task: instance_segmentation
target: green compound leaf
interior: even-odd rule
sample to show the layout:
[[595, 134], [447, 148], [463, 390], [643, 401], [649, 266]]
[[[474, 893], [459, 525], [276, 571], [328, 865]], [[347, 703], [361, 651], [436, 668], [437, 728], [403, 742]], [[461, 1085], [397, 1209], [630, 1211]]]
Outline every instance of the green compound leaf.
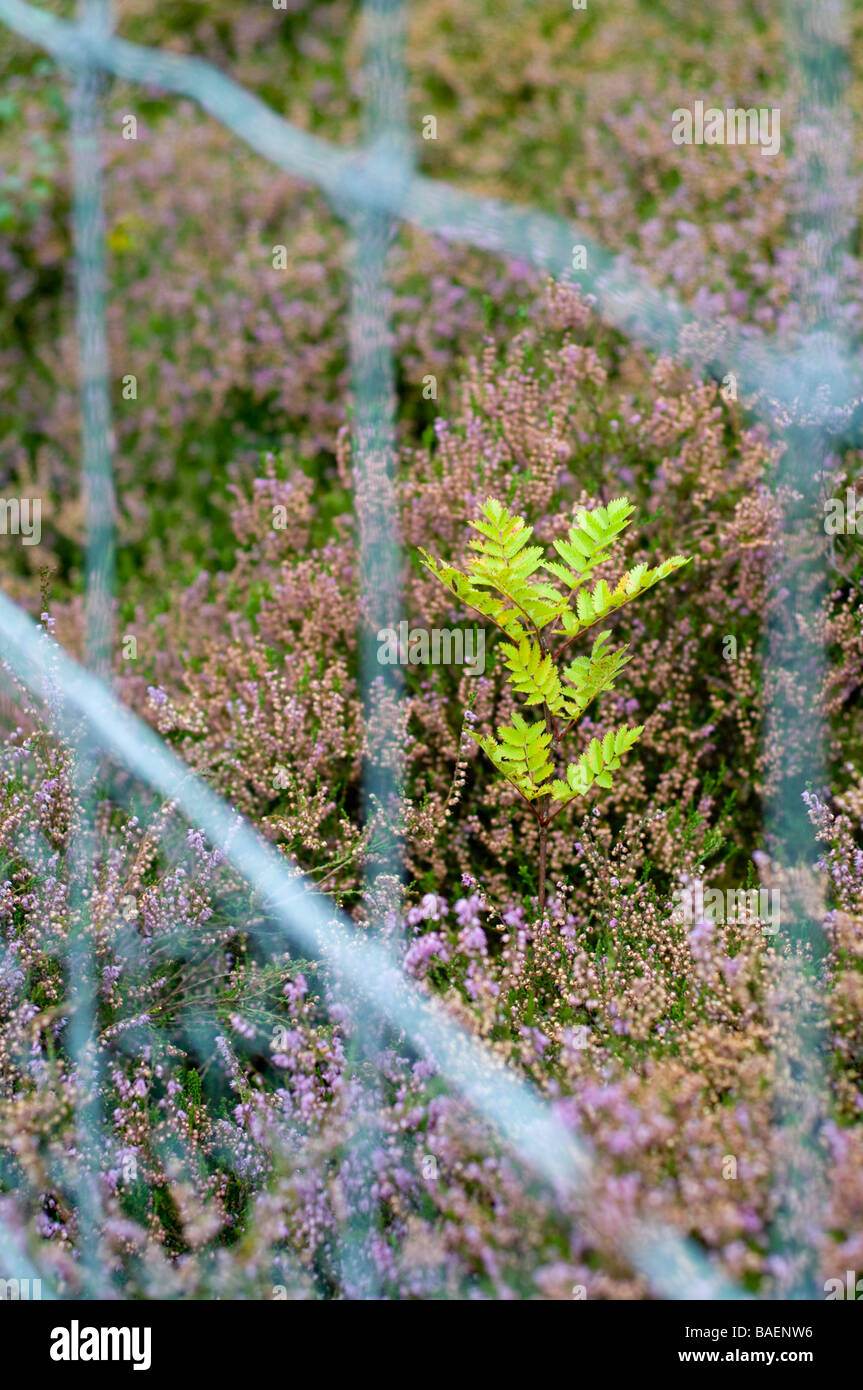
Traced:
[[[610, 790], [622, 756], [633, 747], [644, 727], [611, 729], [600, 741], [594, 738], [579, 758], [567, 767], [564, 779], [556, 778], [550, 753], [598, 695], [611, 690], [630, 658], [627, 647], [609, 648], [610, 630], [601, 631], [588, 655], [577, 656], [561, 671], [556, 664], [560, 653], [548, 651], [548, 634], [563, 635], [567, 649], [572, 640], [689, 562], [691, 557], [676, 555], [652, 568], [642, 562], [623, 574], [613, 589], [601, 578], [590, 588], [590, 573], [607, 558], [611, 546], [630, 523], [634, 508], [625, 496], [601, 506], [578, 509], [566, 539], [553, 542], [558, 559], [545, 560], [542, 547], [530, 543], [534, 529], [494, 498], [488, 498], [473, 522], [465, 574], [420, 550], [422, 563], [454, 597], [495, 624], [509, 640], [500, 644], [510, 686], [528, 707], [541, 708], [546, 718], [530, 725], [517, 713], [510, 724], [497, 727], [497, 738], [467, 730], [509, 784], [530, 802], [545, 797], [564, 803], [584, 794], [594, 785]], [[562, 586], [563, 592], [538, 574], [540, 570]]]
[[607, 789], [612, 788], [613, 780], [611, 774], [620, 768], [620, 758], [634, 746], [643, 731], [644, 726], [630, 727], [622, 726], [616, 731], [608, 731], [601, 744], [595, 737], [579, 759], [567, 767], [565, 780], [558, 779], [553, 782], [551, 792], [555, 801], [566, 803], [586, 793], [595, 784]]
[[561, 673], [571, 689], [563, 686], [561, 704], [566, 715], [571, 720], [579, 718], [595, 698], [601, 693], [614, 688], [615, 681], [621, 670], [632, 658], [626, 655], [628, 645], [615, 650], [608, 650], [606, 644], [611, 634], [609, 630], [601, 633], [594, 643], [590, 656], [579, 656]]
[[503, 776], [529, 801], [548, 794], [550, 790], [548, 783], [553, 776], [554, 770], [548, 755], [552, 737], [541, 722], [529, 726], [519, 715], [514, 715], [512, 725], [498, 727], [499, 742], [490, 736], [482, 736], [471, 730], [467, 731], [476, 741]]
[[468, 577], [453, 567], [436, 560], [420, 548], [421, 563], [462, 603], [474, 609], [504, 631], [510, 637], [520, 640], [525, 635], [524, 614], [510, 604], [482, 589], [475, 588]]
[[570, 527], [567, 540], [554, 540], [554, 546], [566, 567], [551, 562], [547, 567], [572, 589], [584, 582], [591, 570], [604, 559], [609, 548], [629, 523], [635, 509], [626, 496], [612, 501], [605, 507], [601, 506], [588, 510], [581, 507], [576, 514], [574, 524]]
[[524, 637], [518, 647], [504, 642], [501, 647], [505, 662], [511, 673], [510, 682], [515, 690], [525, 695], [528, 706], [545, 703], [553, 713], [564, 712], [559, 677], [550, 654], [544, 654], [536, 641]]
[[586, 587], [579, 589], [576, 595], [577, 618], [570, 612], [562, 615], [561, 626], [554, 631], [569, 637], [578, 635], [656, 584], [678, 569], [690, 562], [692, 557], [675, 555], [652, 569], [641, 563], [623, 575], [612, 592], [604, 580], [598, 581], [591, 594]]

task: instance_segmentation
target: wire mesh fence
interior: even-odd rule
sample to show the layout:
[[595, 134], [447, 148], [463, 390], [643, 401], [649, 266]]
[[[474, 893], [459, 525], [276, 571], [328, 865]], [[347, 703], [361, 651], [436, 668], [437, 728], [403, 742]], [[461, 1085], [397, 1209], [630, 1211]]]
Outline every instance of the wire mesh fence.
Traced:
[[[105, 302], [104, 228], [99, 150], [101, 74], [107, 73], [191, 98], [270, 163], [321, 190], [346, 226], [352, 287], [350, 314], [353, 456], [362, 563], [361, 601], [369, 632], [385, 627], [399, 606], [400, 546], [392, 479], [395, 469], [395, 380], [390, 346], [386, 256], [394, 219], [572, 280], [574, 246], [587, 252], [577, 276], [605, 320], [644, 346], [689, 362], [693, 330], [705, 326], [624, 257], [614, 257], [565, 220], [468, 193], [416, 173], [406, 123], [402, 0], [366, 0], [366, 140], [359, 149], [340, 149], [293, 127], [219, 71], [195, 59], [142, 48], [112, 36], [107, 0], [82, 0], [78, 23], [67, 23], [19, 0], [0, 0], [0, 20], [53, 56], [72, 76], [75, 255], [82, 411], [82, 485], [87, 523], [87, 671], [62, 655], [19, 607], [0, 594], [2, 657], [26, 691], [43, 705], [76, 751], [88, 829], [76, 847], [80, 892], [85, 894], [97, 820], [96, 788], [128, 775], [179, 810], [189, 827], [202, 832], [275, 919], [286, 943], [311, 959], [325, 959], [352, 988], [360, 1002], [360, 1054], [372, 1057], [389, 1029], [426, 1058], [553, 1195], [582, 1189], [590, 1178], [590, 1153], [555, 1117], [550, 1107], [401, 975], [378, 923], [362, 936], [301, 875], [114, 698], [110, 688], [115, 513]], [[857, 370], [852, 349], [835, 331], [847, 211], [833, 200], [825, 143], [843, 108], [843, 7], [795, 0], [787, 6], [789, 56], [809, 140], [800, 200], [800, 235], [818, 238], [821, 274], [800, 287], [808, 334], [786, 351], [750, 328], [722, 342], [711, 370], [733, 372], [772, 429], [780, 412], [827, 395], [840, 412], [855, 396]], [[789, 1259], [788, 1293], [801, 1292], [810, 1280], [805, 1213], [820, 1199], [817, 1162], [804, 1137], [818, 1121], [824, 1086], [817, 1003], [808, 1012], [793, 1005], [801, 993], [793, 962], [785, 1002], [794, 1041], [785, 1067], [796, 1083], [778, 1103], [777, 1125], [788, 1127], [788, 1165], [776, 1174], [779, 1252]], [[624, 1238], [624, 1253], [663, 1297], [740, 1297], [698, 1252], [672, 1232], [644, 1226]], [[823, 729], [805, 729], [809, 760], [766, 807], [766, 833], [772, 856], [794, 862], [807, 855], [808, 838], [800, 789], [823, 782]], [[84, 1085], [77, 1120], [82, 1139], [99, 1128], [97, 1057], [92, 1045], [94, 980], [76, 1014], [70, 1045]], [[812, 503], [813, 454], [828, 447], [830, 416], [792, 426], [776, 488], [791, 485]], [[103, 1297], [109, 1284], [97, 1258], [95, 1237], [103, 1217], [93, 1173], [75, 1173], [87, 1294]], [[373, 1213], [352, 1222], [340, 1254], [357, 1297], [376, 1296], [376, 1278], [367, 1254]], [[797, 641], [780, 611], [768, 634], [765, 668], [775, 675], [799, 670]], [[366, 777], [367, 808], [397, 801], [404, 773], [392, 749]], [[371, 1185], [375, 1082], [370, 1078], [366, 1125], [350, 1141]], [[810, 903], [789, 915], [791, 937], [818, 943], [817, 912]], [[86, 931], [69, 946], [69, 967], [84, 981], [92, 970]], [[812, 632], [817, 589], [796, 589], [787, 602]], [[367, 636], [359, 658], [365, 693], [383, 675]], [[0, 1231], [4, 1260], [14, 1247], [16, 1267], [36, 1271], [9, 1232]], [[823, 657], [815, 642], [805, 677], [814, 690]], [[801, 1116], [795, 1100], [802, 1068], [812, 1106]], [[796, 708], [782, 710], [786, 728], [800, 718]], [[776, 590], [793, 582], [782, 570], [773, 577]], [[401, 872], [394, 850], [386, 869]]]

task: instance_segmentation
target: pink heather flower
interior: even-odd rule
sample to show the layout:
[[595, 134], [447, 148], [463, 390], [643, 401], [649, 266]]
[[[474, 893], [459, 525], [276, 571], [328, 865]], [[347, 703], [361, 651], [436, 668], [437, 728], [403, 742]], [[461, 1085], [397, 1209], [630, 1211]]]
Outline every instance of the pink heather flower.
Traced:
[[459, 935], [458, 942], [460, 952], [468, 955], [477, 954], [487, 954], [487, 944], [485, 934], [481, 926], [477, 924], [466, 927]]
[[460, 927], [479, 926], [479, 913], [483, 905], [476, 894], [466, 899], [462, 898], [456, 901], [454, 909]]
[[293, 1004], [298, 1004], [304, 997], [308, 990], [308, 985], [304, 976], [300, 973], [295, 980], [287, 982], [283, 989], [283, 995]]
[[436, 959], [443, 963], [448, 963], [451, 959], [449, 947], [440, 933], [434, 932], [422, 936], [411, 943], [404, 957], [404, 968], [406, 973], [420, 977], [424, 976], [432, 960]]
[[445, 900], [432, 893], [427, 893], [422, 899], [418, 906], [409, 910], [406, 917], [408, 925], [416, 926], [423, 921], [440, 921], [442, 917], [447, 914], [448, 908]]

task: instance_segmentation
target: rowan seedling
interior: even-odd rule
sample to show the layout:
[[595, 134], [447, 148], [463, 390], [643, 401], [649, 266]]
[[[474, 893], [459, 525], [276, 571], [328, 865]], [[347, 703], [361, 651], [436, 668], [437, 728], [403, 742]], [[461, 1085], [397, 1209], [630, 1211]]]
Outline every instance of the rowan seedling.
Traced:
[[602, 578], [590, 589], [589, 579], [629, 523], [635, 509], [624, 496], [604, 506], [578, 509], [566, 539], [553, 542], [558, 559], [548, 559], [542, 546], [528, 545], [534, 529], [490, 497], [471, 526], [479, 534], [469, 542], [472, 552], [465, 574], [420, 550], [423, 563], [461, 603], [492, 623], [508, 639], [500, 645], [511, 687], [542, 716], [533, 723], [516, 713], [511, 725], [497, 727], [498, 739], [469, 730], [499, 772], [531, 808], [539, 828], [539, 911], [545, 908], [548, 825], [570, 801], [585, 794], [595, 785], [608, 789], [622, 757], [632, 749], [644, 728], [622, 726], [592, 740], [586, 750], [558, 776], [555, 764], [563, 743], [597, 695], [612, 688], [629, 659], [627, 646], [609, 649], [610, 629], [599, 632], [589, 653], [562, 663], [573, 644], [588, 631], [692, 559], [677, 554], [654, 568], [641, 564], [624, 573], [613, 590]]

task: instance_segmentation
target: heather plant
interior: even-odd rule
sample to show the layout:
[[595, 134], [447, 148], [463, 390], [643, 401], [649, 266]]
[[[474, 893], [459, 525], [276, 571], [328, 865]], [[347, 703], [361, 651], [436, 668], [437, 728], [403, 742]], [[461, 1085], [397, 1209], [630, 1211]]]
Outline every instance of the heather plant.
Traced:
[[[735, 922], [682, 924], [643, 874], [643, 851], [650, 825], [617, 846], [592, 814], [577, 827], [588, 897], [603, 900], [603, 930], [598, 937], [584, 913], [581, 886], [555, 885], [542, 919], [533, 922], [515, 896], [495, 907], [475, 879], [408, 905], [398, 884], [377, 884], [387, 931], [407, 973], [489, 1047], [489, 1064], [518, 1068], [546, 1095], [559, 1119], [593, 1144], [595, 1172], [585, 1193], [548, 1201], [484, 1126], [442, 1089], [433, 1064], [386, 1037], [371, 1058], [381, 1083], [374, 1117], [350, 1053], [360, 1006], [347, 981], [314, 961], [254, 948], [246, 926], [261, 913], [195, 832], [182, 833], [169, 806], [138, 820], [105, 803], [99, 813], [100, 856], [87, 909], [99, 985], [96, 1040], [103, 1132], [83, 1137], [74, 1122], [83, 1084], [69, 1046], [69, 1022], [80, 1002], [79, 983], [57, 968], [61, 949], [85, 922], [83, 904], [70, 889], [68, 845], [81, 817], [72, 788], [72, 754], [37, 711], [22, 701], [25, 725], [0, 745], [0, 920], [4, 943], [0, 964], [0, 1212], [67, 1296], [81, 1291], [81, 1236], [74, 1181], [85, 1165], [96, 1172], [103, 1211], [96, 1251], [109, 1286], [129, 1297], [361, 1297], [337, 1254], [354, 1210], [375, 1213], [366, 1248], [381, 1289], [387, 1297], [569, 1298], [576, 1283], [592, 1298], [646, 1297], [650, 1291], [620, 1251], [628, 1229], [646, 1216], [698, 1237], [730, 1276], [768, 1297], [781, 1288], [782, 1269], [770, 1249], [770, 1170], [778, 1149], [770, 1101], [784, 1037], [776, 1032], [767, 1001], [784, 965], [779, 944]], [[858, 778], [838, 818], [815, 796], [810, 808], [835, 900], [825, 926], [832, 947], [825, 968], [834, 1072], [832, 1110], [822, 1136], [830, 1188], [811, 1235], [824, 1279], [860, 1260], [861, 1143], [859, 1109], [861, 865], [853, 834], [860, 804]], [[351, 1139], [373, 1120], [376, 1137], [371, 1195], [351, 1151]], [[695, 872], [698, 851], [680, 836], [680, 872]], [[36, 874], [42, 834], [50, 855]]]
[[[132, 813], [100, 792], [86, 895], [73, 852], [85, 825], [70, 743], [15, 689], [0, 757], [0, 1217], [65, 1294], [82, 1290], [78, 1173], [94, 1172], [103, 1215], [94, 1243], [111, 1291], [130, 1297], [365, 1297], [339, 1255], [358, 1214], [369, 1221], [364, 1252], [384, 1297], [649, 1297], [621, 1248], [635, 1221], [657, 1220], [694, 1239], [742, 1287], [776, 1297], [786, 1276], [775, 1248], [776, 1085], [795, 1043], [772, 1002], [787, 986], [788, 947], [753, 923], [678, 920], [674, 891], [698, 878], [748, 885], [761, 867], [761, 800], [801, 759], [782, 712], [765, 747], [760, 733], [776, 680], [756, 659], [766, 620], [801, 624], [767, 577], [788, 544], [794, 497], [770, 484], [780, 449], [708, 375], [729, 316], [781, 336], [801, 325], [795, 286], [811, 248], [789, 237], [801, 164], [793, 143], [773, 163], [747, 147], [681, 151], [670, 142], [669, 83], [744, 105], [772, 105], [780, 84], [782, 25], [763, 5], [717, 4], [726, 43], [705, 43], [702, 19], [677, 6], [672, 21], [648, 2], [578, 14], [549, 0], [505, 14], [489, 0], [434, 0], [410, 13], [411, 113], [437, 112], [437, 138], [415, 143], [423, 171], [568, 216], [699, 309], [714, 328], [688, 345], [706, 380], [624, 342], [573, 286], [554, 284], [527, 313], [535, 272], [401, 228], [390, 250], [400, 450], [392, 484], [404, 546], [455, 557], [472, 519], [477, 537], [462, 569], [404, 563], [406, 610], [451, 624], [471, 605], [499, 629], [501, 659], [475, 680], [458, 668], [405, 667], [401, 702], [374, 682], [363, 708], [356, 633], [363, 623], [356, 519], [381, 498], [357, 495], [346, 431], [345, 232], [314, 194], [265, 167], [188, 104], [112, 84], [105, 140], [122, 627], [136, 642], [116, 657], [116, 689], [184, 757], [364, 927], [379, 922], [406, 975], [487, 1048], [488, 1062], [525, 1076], [593, 1153], [593, 1177], [582, 1197], [549, 1199], [403, 1038], [384, 1035], [363, 1058], [350, 982], [268, 940], [266, 908], [169, 806]], [[36, 570], [59, 570], [58, 635], [79, 655], [81, 520], [64, 91], [52, 67], [14, 38], [0, 120], [2, 491], [46, 498], [42, 545], [0, 547], [3, 585], [36, 611]], [[826, 1190], [807, 1227], [825, 1279], [863, 1263], [863, 988], [860, 569], [851, 546], [836, 545], [816, 622], [831, 654], [811, 711], [792, 687], [786, 705], [829, 720], [832, 785], [808, 794], [830, 905], [823, 920], [826, 1088], [817, 1134]], [[345, 144], [359, 136], [355, 5], [167, 8], [119, 0], [120, 33], [207, 56], [303, 127]], [[82, 983], [62, 966], [67, 946], [89, 938], [95, 974], [96, 1134], [75, 1123], [86, 1085], [69, 1038]], [[363, 819], [363, 764], [395, 746], [406, 772], [400, 805]], [[695, 556], [683, 583], [629, 609], [658, 571], [673, 548]], [[860, 458], [839, 446], [825, 464], [825, 487], [845, 495]], [[859, 324], [862, 283], [852, 242], [842, 322]], [[407, 882], [378, 875], [377, 847], [400, 839]], [[604, 567], [629, 520], [630, 567], [619, 583]], [[828, 540], [819, 530], [795, 554], [799, 582]], [[614, 651], [603, 625], [622, 607], [626, 644]], [[137, 110], [140, 141], [121, 140], [119, 113]], [[533, 539], [557, 555], [520, 573]], [[373, 1133], [370, 1182], [352, 1146]], [[273, 243], [286, 243], [287, 270], [274, 269]], [[576, 32], [581, 80], [569, 81]], [[805, 663], [811, 634], [795, 630]]]
[[[450, 390], [451, 405], [421, 447], [404, 446], [398, 480], [399, 525], [406, 547], [455, 556], [484, 496], [508, 496], [511, 510], [531, 515], [537, 537], [550, 547], [594, 495], [629, 495], [636, 505], [629, 563], [650, 568], [678, 548], [697, 556], [670, 604], [658, 587], [651, 605], [625, 607], [617, 616], [629, 647], [626, 686], [603, 691], [570, 732], [578, 753], [624, 723], [644, 723], [639, 760], [624, 759], [604, 800], [608, 822], [621, 837], [639, 833], [640, 818], [653, 808], [668, 815], [650, 820], [645, 854], [663, 876], [678, 868], [679, 818], [698, 813], [698, 843], [719, 842], [731, 882], [742, 883], [758, 829], [761, 792], [797, 752], [790, 738], [765, 756], [759, 745], [763, 693], [757, 670], [768, 567], [776, 546], [776, 502], [766, 482], [776, 454], [766, 437], [721, 400], [715, 383], [700, 383], [670, 363], [631, 353], [621, 361], [577, 291], [556, 285], [536, 306], [531, 323], [501, 348], [489, 339]], [[354, 524], [347, 512], [351, 475], [351, 450], [343, 434], [337, 454], [345, 512], [326, 519], [330, 503], [288, 451], [265, 459], [255, 480], [232, 491], [235, 546], [231, 568], [203, 573], [164, 604], [129, 606], [125, 630], [137, 637], [139, 658], [120, 667], [122, 696], [153, 721], [188, 762], [262, 825], [338, 896], [357, 892], [361, 828], [356, 812], [362, 763], [376, 743], [379, 724], [399, 739], [408, 771], [403, 844], [409, 876], [424, 893], [465, 872], [481, 878], [492, 901], [506, 901], [515, 864], [521, 879], [538, 857], [537, 822], [512, 815], [517, 789], [490, 779], [459, 715], [469, 697], [483, 728], [511, 722], [521, 699], [496, 663], [477, 679], [447, 667], [404, 667], [405, 695], [395, 727], [392, 711], [378, 708], [365, 731], [357, 684], [358, 565]], [[843, 658], [826, 676], [825, 709], [839, 711], [860, 664], [849, 593], [836, 589], [825, 611]], [[447, 627], [466, 610], [427, 568], [411, 563], [402, 574], [408, 611]], [[567, 814], [548, 827], [549, 881], [567, 874], [574, 855]], [[64, 641], [75, 647], [76, 614], [63, 613]], [[273, 528], [274, 506], [287, 508], [287, 528]], [[149, 686], [163, 690], [157, 706], [148, 695]]]
[[[238, 160], [235, 140], [184, 102], [147, 97], [119, 83], [112, 87], [104, 139], [110, 274], [109, 330], [118, 477], [121, 579], [129, 586], [189, 578], [186, 562], [230, 563], [230, 525], [222, 480], [249, 478], [261, 449], [290, 448], [334, 496], [333, 456], [346, 393], [344, 230], [313, 194], [250, 156]], [[630, 25], [607, 16], [601, 23], [550, 2], [502, 17], [486, 0], [437, 0], [411, 15], [409, 53], [416, 152], [427, 173], [572, 217], [602, 244], [627, 253], [714, 323], [714, 350], [733, 321], [784, 333], [799, 326], [793, 286], [808, 252], [788, 234], [796, 203], [794, 152], [770, 162], [746, 146], [701, 151], [672, 145], [668, 86], [679, 56], [692, 94], [727, 92], [744, 105], [775, 104], [782, 25], [724, 1], [721, 10], [727, 45], [706, 47], [698, 23], [676, 13], [672, 45], [662, 42], [669, 17], [639, 4], [637, 42]], [[0, 122], [0, 225], [5, 237], [0, 262], [0, 375], [8, 385], [0, 409], [0, 474], [26, 495], [35, 485], [46, 500], [46, 540], [39, 552], [0, 552], [4, 572], [53, 561], [74, 586], [83, 538], [75, 468], [78, 428], [66, 138], [68, 115], [63, 84], [30, 46], [10, 37]], [[127, 37], [209, 56], [297, 123], [343, 143], [357, 136], [358, 7], [346, 3], [234, 14], [229, 6], [181, 7], [176, 15], [153, 15], [136, 0], [117, 6], [118, 31]], [[435, 410], [421, 389], [428, 374], [448, 411], [460, 364], [490, 322], [510, 329], [536, 276], [529, 269], [400, 228], [392, 250], [395, 350], [402, 429], [416, 438], [433, 425]], [[848, 252], [847, 324], [859, 323], [860, 277]], [[121, 117], [129, 109], [141, 116], [136, 142], [121, 138]], [[438, 139], [418, 137], [424, 112], [438, 112]], [[566, 78], [577, 31], [581, 81]], [[284, 243], [288, 269], [274, 271], [271, 250]], [[562, 126], [581, 132], [575, 144], [559, 139]], [[121, 383], [135, 375], [136, 397]], [[644, 26], [656, 43], [645, 51]]]
[[[609, 729], [601, 742], [595, 736], [577, 760], [567, 764], [563, 778], [555, 778], [554, 756], [598, 695], [612, 689], [627, 661], [628, 645], [609, 649], [610, 629], [598, 633], [588, 656], [578, 656], [562, 668], [560, 662], [577, 639], [688, 562], [679, 554], [651, 568], [643, 562], [624, 573], [613, 589], [600, 577], [591, 590], [589, 581], [629, 522], [635, 508], [622, 496], [603, 506], [578, 508], [566, 540], [556, 538], [553, 543], [560, 560], [546, 560], [543, 546], [528, 546], [534, 528], [491, 497], [471, 525], [480, 535], [472, 541], [467, 575], [421, 551], [424, 565], [465, 605], [471, 607], [511, 640], [500, 644], [511, 686], [530, 707], [539, 707], [540, 720], [530, 723], [515, 713], [511, 724], [498, 725], [498, 739], [468, 730], [501, 774], [531, 809], [539, 830], [539, 912], [545, 911], [548, 828], [556, 816], [575, 799], [586, 795], [593, 785], [610, 790], [614, 773], [642, 734], [644, 725]], [[553, 577], [563, 590], [539, 575], [540, 570]]]

